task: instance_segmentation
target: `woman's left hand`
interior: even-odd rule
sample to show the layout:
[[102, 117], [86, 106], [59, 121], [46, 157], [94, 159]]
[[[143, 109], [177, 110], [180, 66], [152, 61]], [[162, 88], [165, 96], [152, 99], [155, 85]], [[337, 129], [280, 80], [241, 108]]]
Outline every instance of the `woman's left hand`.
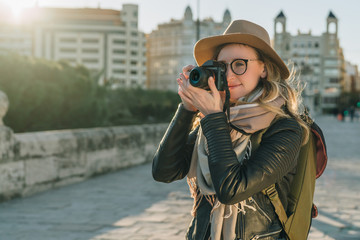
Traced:
[[214, 82], [215, 81], [213, 77], [208, 78], [208, 84], [210, 88], [210, 91], [195, 87], [190, 84], [188, 79], [181, 72], [179, 80], [177, 80], [181, 90], [179, 94], [181, 98], [186, 99], [190, 102], [205, 116], [209, 114], [218, 112], [222, 112], [223, 106], [223, 102], [221, 93], [217, 89]]

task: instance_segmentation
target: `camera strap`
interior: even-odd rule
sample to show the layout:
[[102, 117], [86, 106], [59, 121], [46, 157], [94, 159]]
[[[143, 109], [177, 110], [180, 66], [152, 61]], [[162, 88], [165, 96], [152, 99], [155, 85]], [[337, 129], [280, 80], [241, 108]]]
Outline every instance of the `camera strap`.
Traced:
[[226, 112], [228, 120], [228, 122], [231, 128], [235, 129], [236, 131], [240, 132], [245, 135], [250, 135], [250, 133], [248, 133], [241, 129], [236, 126], [230, 122], [230, 92], [227, 83], [227, 81], [223, 81], [226, 83], [224, 84], [226, 96], [225, 98], [225, 102], [223, 108], [223, 112]]

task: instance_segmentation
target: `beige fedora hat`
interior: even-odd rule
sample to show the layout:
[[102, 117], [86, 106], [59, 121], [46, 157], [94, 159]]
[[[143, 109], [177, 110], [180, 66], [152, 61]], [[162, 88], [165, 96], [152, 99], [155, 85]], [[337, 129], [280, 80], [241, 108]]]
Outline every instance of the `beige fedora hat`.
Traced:
[[281, 77], [284, 79], [288, 78], [290, 74], [288, 68], [284, 62], [271, 46], [270, 42], [270, 38], [268, 32], [262, 27], [254, 23], [244, 20], [233, 20], [222, 35], [215, 36], [204, 38], [200, 40], [195, 44], [194, 51], [194, 57], [198, 65], [201, 66], [205, 62], [213, 58], [217, 47], [223, 44], [230, 43], [240, 43], [248, 45], [257, 49], [262, 52], [276, 63], [280, 70]]

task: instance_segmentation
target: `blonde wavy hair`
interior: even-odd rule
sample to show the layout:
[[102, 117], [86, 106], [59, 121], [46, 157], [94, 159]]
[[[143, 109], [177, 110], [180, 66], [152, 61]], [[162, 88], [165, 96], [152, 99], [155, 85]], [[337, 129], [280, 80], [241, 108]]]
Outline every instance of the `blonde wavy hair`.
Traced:
[[[280, 70], [276, 64], [269, 58], [263, 54], [257, 49], [255, 49], [257, 55], [260, 60], [264, 62], [267, 73], [267, 77], [260, 80], [264, 90], [263, 94], [258, 98], [257, 102], [265, 108], [271, 111], [277, 113], [281, 117], [293, 117], [299, 123], [303, 130], [303, 145], [307, 142], [309, 137], [310, 131], [308, 124], [301, 118], [301, 114], [303, 114], [305, 109], [303, 105], [301, 93], [305, 87], [305, 85], [301, 83], [299, 76], [296, 72], [293, 63], [289, 63], [290, 75], [287, 79], [281, 78], [280, 74]], [[281, 96], [285, 101], [285, 110], [282, 108], [277, 108], [267, 104], [268, 101], [277, 97], [277, 96]]]
[[[286, 79], [281, 78], [280, 71], [279, 67], [268, 57], [259, 50], [253, 47], [248, 46], [255, 50], [258, 59], [262, 61], [265, 65], [267, 73], [267, 77], [263, 79], [260, 79], [259, 84], [262, 84], [264, 89], [263, 94], [255, 101], [265, 108], [275, 113], [280, 117], [293, 117], [299, 123], [303, 130], [303, 145], [307, 142], [309, 137], [310, 131], [308, 124], [301, 118], [301, 115], [304, 111], [304, 107], [302, 104], [302, 99], [301, 94], [305, 86], [301, 84], [299, 77], [292, 63], [290, 63], [289, 69], [291, 69], [290, 76]], [[268, 104], [269, 100], [277, 98], [275, 97], [280, 96], [285, 100], [285, 109], [281, 108], [277, 108]], [[216, 50], [213, 59], [217, 59], [218, 55], [223, 47], [230, 44], [239, 44], [247, 46], [247, 45], [239, 43], [228, 43], [220, 46]], [[240, 101], [238, 104], [242, 104]]]

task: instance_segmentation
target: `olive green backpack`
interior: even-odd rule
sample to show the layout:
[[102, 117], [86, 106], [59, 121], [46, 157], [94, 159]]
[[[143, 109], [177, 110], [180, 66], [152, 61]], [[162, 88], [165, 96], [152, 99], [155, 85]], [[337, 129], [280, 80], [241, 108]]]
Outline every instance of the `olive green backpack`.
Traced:
[[[316, 179], [322, 174], [325, 169], [327, 161], [327, 156], [325, 140], [321, 129], [316, 123], [307, 116], [306, 121], [310, 128], [310, 132], [309, 141], [304, 145], [301, 148], [298, 159], [298, 163], [296, 173], [290, 187], [290, 191], [288, 197], [288, 205], [287, 209], [284, 209], [274, 184], [263, 190], [262, 192], [269, 197], [270, 200], [289, 240], [303, 240], [307, 239], [310, 230], [312, 218], [317, 217], [317, 208], [313, 203], [313, 199]], [[252, 140], [253, 146], [258, 147], [262, 136], [265, 133], [266, 129], [256, 134]]]

